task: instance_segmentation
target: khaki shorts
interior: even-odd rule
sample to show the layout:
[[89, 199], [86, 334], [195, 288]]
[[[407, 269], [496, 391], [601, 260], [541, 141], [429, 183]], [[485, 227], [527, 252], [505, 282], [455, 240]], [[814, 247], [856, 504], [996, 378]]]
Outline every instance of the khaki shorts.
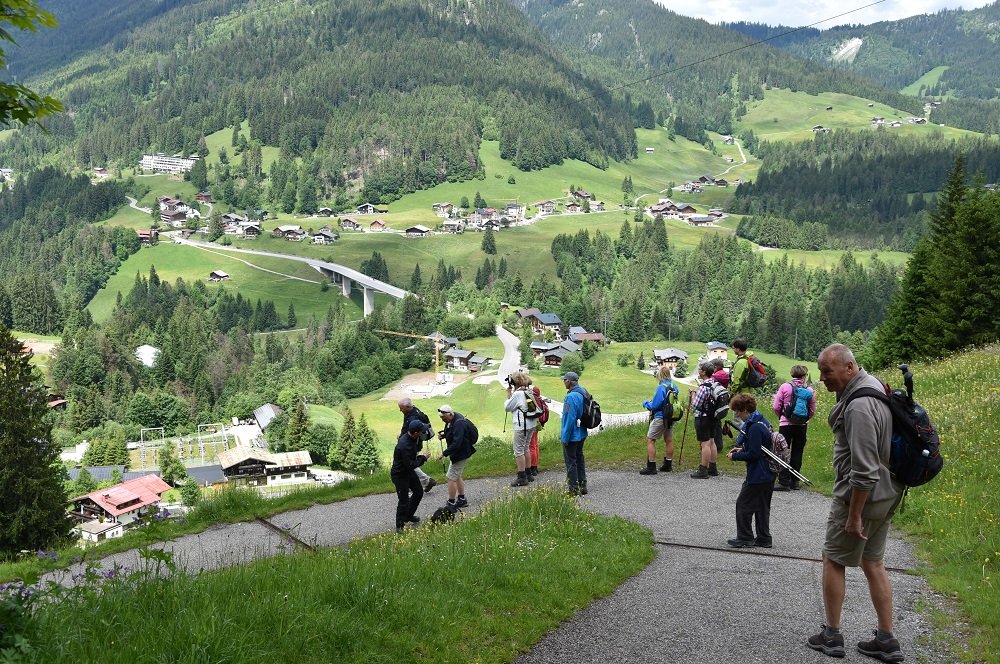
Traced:
[[462, 475], [465, 466], [468, 460], [468, 458], [457, 461], [450, 461], [449, 467], [446, 473], [446, 478], [451, 481], [456, 481], [462, 479]]
[[667, 434], [672, 434], [674, 422], [667, 422], [668, 426], [664, 427], [664, 419], [661, 417], [655, 417], [650, 421], [648, 429], [647, 439], [656, 440]]
[[518, 429], [514, 431], [513, 442], [513, 452], [514, 456], [521, 456], [528, 453], [530, 442], [536, 428], [533, 427], [525, 430]]
[[828, 518], [823, 554], [829, 559], [846, 567], [858, 567], [862, 560], [883, 560], [888, 532], [892, 518], [901, 498], [901, 494], [896, 499], [867, 504], [862, 515], [863, 531], [868, 539], [863, 540], [846, 533], [845, 528], [849, 507], [844, 501], [834, 498]]

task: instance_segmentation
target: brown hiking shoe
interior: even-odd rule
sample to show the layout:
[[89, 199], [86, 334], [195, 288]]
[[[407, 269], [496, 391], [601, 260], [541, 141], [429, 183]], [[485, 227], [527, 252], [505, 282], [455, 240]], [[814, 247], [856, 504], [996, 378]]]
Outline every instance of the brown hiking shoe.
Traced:
[[807, 645], [812, 649], [823, 652], [827, 656], [838, 658], [844, 658], [846, 655], [844, 644], [844, 639], [842, 634], [827, 635], [826, 629], [826, 625], [822, 625], [819, 633], [808, 638]]
[[884, 640], [877, 639], [877, 630], [872, 632], [875, 638], [868, 641], [862, 641], [857, 644], [857, 649], [861, 654], [878, 659], [884, 662], [902, 662], [905, 658], [901, 651], [899, 643], [895, 637]]

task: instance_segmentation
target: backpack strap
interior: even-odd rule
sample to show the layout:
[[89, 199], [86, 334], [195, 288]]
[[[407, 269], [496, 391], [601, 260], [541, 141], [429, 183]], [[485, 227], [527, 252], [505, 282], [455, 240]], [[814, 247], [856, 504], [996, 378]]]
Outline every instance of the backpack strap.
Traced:
[[879, 391], [872, 387], [864, 387], [857, 390], [850, 395], [848, 397], [845, 401], [845, 407], [849, 403], [857, 398], [866, 397], [874, 398], [888, 405], [890, 402], [888, 387], [883, 384], [883, 391]]

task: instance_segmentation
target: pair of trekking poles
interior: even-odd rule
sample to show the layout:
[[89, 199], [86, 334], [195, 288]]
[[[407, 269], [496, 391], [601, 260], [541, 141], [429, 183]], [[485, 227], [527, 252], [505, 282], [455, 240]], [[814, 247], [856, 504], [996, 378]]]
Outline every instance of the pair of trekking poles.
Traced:
[[[811, 481], [767, 448], [762, 446], [761, 449], [766, 455], [776, 462], [798, 480], [807, 485], [812, 485]], [[688, 420], [690, 416], [693, 394], [689, 391], [688, 407], [685, 414], [685, 419], [680, 448], [678, 463], [681, 463], [683, 459], [684, 444], [686, 436]], [[735, 422], [727, 421], [726, 424], [736, 427]]]

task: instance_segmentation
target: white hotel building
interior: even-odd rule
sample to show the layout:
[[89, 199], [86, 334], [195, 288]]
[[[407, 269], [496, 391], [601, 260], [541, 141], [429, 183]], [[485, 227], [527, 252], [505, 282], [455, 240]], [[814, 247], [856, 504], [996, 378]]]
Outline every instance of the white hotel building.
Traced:
[[176, 156], [168, 156], [161, 153], [150, 155], [143, 155], [139, 165], [143, 169], [163, 172], [178, 173], [190, 171], [197, 160], [197, 157], [187, 158]]

